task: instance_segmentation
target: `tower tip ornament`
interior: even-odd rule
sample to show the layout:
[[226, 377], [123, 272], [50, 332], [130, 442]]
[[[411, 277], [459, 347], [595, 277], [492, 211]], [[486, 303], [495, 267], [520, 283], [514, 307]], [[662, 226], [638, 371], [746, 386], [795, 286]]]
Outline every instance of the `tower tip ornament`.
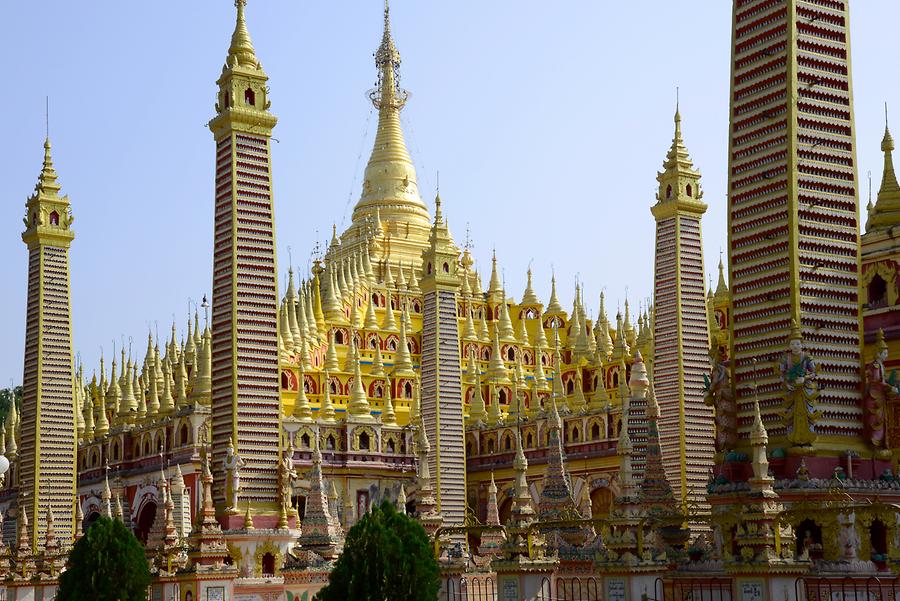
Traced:
[[891, 152], [895, 149], [895, 144], [889, 129], [888, 112], [888, 106], [885, 101], [885, 130], [883, 139], [881, 145], [881, 150], [886, 153]]
[[234, 4], [237, 10], [235, 30], [233, 34], [226, 64], [230, 68], [237, 66], [257, 69], [260, 68], [258, 60], [246, 25], [245, 14], [245, 7], [248, 0], [235, 0]]

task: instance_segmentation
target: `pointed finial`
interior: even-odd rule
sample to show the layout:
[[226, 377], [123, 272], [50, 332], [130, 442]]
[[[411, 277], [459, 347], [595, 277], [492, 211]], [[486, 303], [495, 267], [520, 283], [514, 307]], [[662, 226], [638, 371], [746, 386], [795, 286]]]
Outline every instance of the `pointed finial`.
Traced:
[[680, 88], [676, 85], [676, 103], [675, 122], [678, 123], [681, 121], [680, 110]]
[[885, 101], [885, 131], [881, 146], [882, 151], [886, 153], [891, 152], [895, 149], [894, 142], [889, 130], [888, 117], [888, 106]]
[[236, 25], [232, 37], [231, 44], [229, 48], [228, 61], [229, 66], [236, 66], [256, 68], [258, 63], [249, 33], [246, 25], [244, 9], [248, 0], [235, 0], [235, 5], [237, 9]]

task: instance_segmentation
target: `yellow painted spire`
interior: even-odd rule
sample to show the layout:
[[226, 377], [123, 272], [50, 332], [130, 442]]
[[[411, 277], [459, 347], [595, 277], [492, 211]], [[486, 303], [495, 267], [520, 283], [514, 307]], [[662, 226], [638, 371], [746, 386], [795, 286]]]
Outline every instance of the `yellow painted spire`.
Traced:
[[394, 332], [398, 330], [395, 322], [394, 313], [391, 301], [391, 293], [390, 288], [388, 288], [386, 284], [383, 290], [385, 298], [385, 313], [382, 326], [382, 330], [385, 332]]
[[381, 416], [382, 423], [390, 425], [396, 425], [396, 417], [391, 392], [391, 381], [388, 379], [385, 386], [384, 409]]
[[672, 143], [663, 163], [663, 171], [657, 174], [657, 180], [659, 185], [656, 198], [657, 203], [650, 209], [657, 220], [665, 219], [680, 211], [702, 216], [708, 206], [702, 201], [703, 194], [700, 184], [700, 171], [693, 168], [693, 164], [683, 140], [681, 128], [681, 115], [677, 106], [674, 119], [675, 127]]
[[469, 353], [469, 372], [466, 374], [469, 378], [472, 384], [472, 399], [469, 403], [469, 419], [474, 423], [483, 422], [487, 417], [487, 408], [484, 403], [484, 396], [481, 391], [481, 376], [475, 358], [475, 350]]
[[498, 264], [495, 250], [492, 255], [492, 268], [488, 291], [488, 296], [491, 297], [492, 302], [495, 302], [495, 298], [504, 293], [498, 269]]
[[[412, 376], [416, 374], [413, 370], [413, 365], [408, 346], [408, 339], [406, 321], [405, 317], [401, 317], [400, 324], [400, 334], [398, 347], [394, 357], [394, 376]], [[405, 308], [403, 313], [405, 316]]]
[[529, 306], [537, 306], [541, 304], [533, 288], [532, 277], [532, 271], [530, 266], [527, 271], [527, 283], [525, 291], [523, 293], [521, 304]]
[[246, 4], [246, 0], [235, 0], [237, 11], [236, 25], [233, 33], [226, 63], [229, 67], [233, 67], [237, 66], [254, 69], [259, 68], [259, 64], [247, 27], [245, 19], [244, 8]]
[[[535, 320], [535, 326], [534, 347], [538, 350], [547, 349], [549, 346], [544, 329], [542, 316], [539, 312]], [[537, 358], [541, 357], [538, 353]]]
[[549, 301], [546, 312], [549, 315], [565, 314], [558, 297], [556, 287], [555, 273], [551, 278], [551, 293]]
[[517, 323], [516, 330], [516, 338], [517, 342], [523, 346], [528, 346], [530, 342], [525, 322], [524, 316], [522, 316]]
[[486, 315], [486, 310], [482, 310], [480, 318], [479, 329], [479, 339], [483, 342], [490, 342], [491, 338], [490, 331], [487, 324]]
[[330, 395], [330, 378], [329, 369], [326, 363], [326, 365], [323, 373], [324, 376], [321, 383], [322, 399], [321, 408], [319, 412], [319, 416], [323, 422], [335, 422], [335, 410]]
[[371, 367], [369, 372], [371, 376], [376, 376], [380, 377], [385, 375], [384, 367], [380, 344], [376, 344], [374, 355]]
[[328, 335], [328, 347], [326, 351], [324, 366], [326, 371], [335, 371], [339, 370], [338, 358], [335, 346], [335, 335], [333, 330], [331, 330]]
[[893, 164], [892, 153], [895, 148], [895, 144], [889, 129], [887, 119], [887, 107], [885, 107], [885, 131], [881, 145], [881, 149], [884, 154], [884, 166], [882, 180], [875, 205], [869, 212], [866, 228], [867, 232], [875, 230], [884, 230], [892, 227], [900, 223], [900, 185], [897, 180]]
[[473, 314], [473, 310], [470, 305], [466, 310], [466, 319], [463, 331], [463, 338], [465, 341], [478, 342], [478, 335], [475, 329]]
[[299, 366], [298, 381], [298, 389], [293, 408], [293, 417], [305, 421], [311, 421], [312, 417], [312, 412], [309, 401], [306, 395], [305, 386], [305, 382], [304, 367], [301, 362]]
[[499, 330], [500, 338], [505, 342], [516, 343], [516, 338], [515, 331], [509, 314], [505, 291], [501, 291], [500, 310], [499, 320], [497, 326]]
[[372, 420], [371, 411], [362, 377], [359, 358], [355, 348], [355, 344], [351, 337], [351, 347], [353, 350], [354, 359], [353, 364], [353, 381], [351, 387], [347, 410], [350, 415], [357, 419], [362, 419], [368, 421]]
[[726, 283], [724, 263], [722, 253], [720, 253], [720, 259], [718, 265], [718, 280], [714, 298], [716, 302], [723, 302], [728, 300], [728, 287]]
[[375, 310], [375, 303], [369, 296], [363, 325], [364, 330], [377, 331], [379, 326]]
[[495, 328], [492, 344], [492, 350], [487, 373], [490, 380], [494, 383], [509, 383], [508, 373], [501, 355], [499, 340], [499, 331]]
[[375, 62], [378, 73], [378, 82], [370, 97], [379, 114], [377, 131], [372, 152], [365, 170], [362, 193], [353, 211], [352, 224], [344, 236], [344, 244], [363, 241], [349, 239], [367, 230], [366, 224], [377, 217], [382, 221], [388, 235], [399, 234], [392, 242], [390, 249], [392, 262], [399, 264], [420, 258], [426, 244], [430, 222], [427, 208], [420, 195], [414, 166], [406, 146], [400, 120], [400, 112], [408, 98], [408, 93], [400, 87], [400, 56], [391, 34], [389, 6], [385, 3], [382, 41], [375, 54]]
[[489, 405], [487, 411], [486, 423], [490, 426], [495, 425], [499, 422], [502, 416], [501, 413], [499, 401], [499, 388], [496, 386], [492, 386], [490, 391], [491, 395]]

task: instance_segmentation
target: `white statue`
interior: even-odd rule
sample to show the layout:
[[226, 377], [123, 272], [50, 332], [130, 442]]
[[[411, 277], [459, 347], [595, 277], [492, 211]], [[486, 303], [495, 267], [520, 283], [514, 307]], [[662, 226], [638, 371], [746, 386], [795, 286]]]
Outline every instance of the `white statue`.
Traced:
[[245, 465], [245, 461], [236, 453], [234, 445], [234, 439], [232, 438], [228, 445], [224, 462], [224, 467], [228, 474], [231, 488], [231, 509], [238, 510], [239, 494], [241, 492], [240, 479], [240, 471]]
[[838, 521], [841, 523], [841, 529], [838, 540], [842, 558], [846, 560], [856, 560], [858, 557], [858, 553], [860, 546], [860, 540], [855, 527], [855, 517], [853, 513], [849, 516]]

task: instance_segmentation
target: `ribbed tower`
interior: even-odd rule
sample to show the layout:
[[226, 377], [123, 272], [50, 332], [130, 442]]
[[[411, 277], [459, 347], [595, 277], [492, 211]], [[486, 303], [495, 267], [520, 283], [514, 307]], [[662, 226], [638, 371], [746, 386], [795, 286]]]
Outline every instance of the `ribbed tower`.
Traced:
[[446, 525], [462, 525], [465, 517], [465, 460], [459, 334], [457, 314], [457, 290], [460, 284], [458, 269], [459, 250], [455, 245], [441, 213], [441, 201], [438, 195], [434, 222], [431, 232], [429, 249], [423, 254], [423, 277], [421, 284], [424, 298], [421, 365], [422, 390], [420, 411], [428, 439], [433, 442], [435, 451], [429, 455], [429, 467], [436, 491], [438, 509]]
[[714, 452], [714, 428], [712, 411], [704, 402], [704, 377], [708, 371], [709, 338], [701, 232], [701, 219], [708, 206], [702, 201], [699, 171], [694, 169], [682, 137], [680, 112], [676, 110], [673, 142], [657, 178], [659, 186], [656, 202], [651, 210], [656, 220], [656, 246], [654, 292], [655, 309], [653, 379], [659, 409], [659, 439], [665, 471], [676, 496], [682, 503], [702, 501], [705, 497], [706, 483]]
[[244, 19], [245, 0], [237, 0], [237, 21], [226, 62], [218, 83], [217, 115], [208, 123], [216, 141], [215, 220], [212, 322], [212, 436], [215, 474], [214, 499], [219, 508], [227, 503], [223, 463], [229, 443], [234, 437], [237, 455], [246, 463], [240, 474], [242, 511], [249, 501], [255, 512], [277, 512], [281, 406], [279, 394], [277, 282], [270, 146], [271, 132], [277, 120], [269, 111], [267, 76], [257, 59]]
[[59, 194], [61, 188], [51, 158], [50, 138], [44, 142], [44, 163], [34, 193], [26, 203], [25, 230], [21, 236], [29, 250], [28, 288], [21, 424], [19, 443], [19, 521], [23, 510], [32, 526], [30, 533], [31, 551], [36, 554], [44, 543], [48, 513], [54, 513], [56, 537], [64, 548], [71, 544], [73, 535], [73, 501], [76, 471], [76, 433], [69, 266], [69, 248], [75, 234], [71, 228], [73, 219], [68, 198]]
[[423, 251], [427, 248], [431, 224], [427, 208], [420, 195], [414, 166], [406, 146], [399, 115], [409, 95], [400, 86], [400, 69], [401, 59], [391, 34], [388, 4], [385, 0], [383, 39], [374, 56], [379, 78], [376, 87], [369, 95], [378, 112], [378, 126], [372, 152], [365, 170], [361, 196], [353, 211], [352, 224], [341, 236], [341, 253], [355, 252], [366, 240], [371, 239], [379, 261], [387, 259], [395, 270], [400, 266], [419, 265]]
[[746, 440], [752, 425], [752, 360], [757, 359], [760, 407], [769, 435], [776, 439], [786, 434], [782, 384], [774, 366], [787, 349], [792, 319], [800, 325], [804, 349], [817, 361], [819, 394], [816, 404], [823, 416], [815, 425], [818, 449], [839, 450], [863, 429], [859, 418], [861, 325], [858, 296], [859, 234], [853, 111], [849, 48], [848, 3], [844, 0], [735, 0], [733, 6], [732, 83], [731, 91], [728, 213], [730, 286], [732, 291], [731, 352], [739, 420], [739, 435]]

